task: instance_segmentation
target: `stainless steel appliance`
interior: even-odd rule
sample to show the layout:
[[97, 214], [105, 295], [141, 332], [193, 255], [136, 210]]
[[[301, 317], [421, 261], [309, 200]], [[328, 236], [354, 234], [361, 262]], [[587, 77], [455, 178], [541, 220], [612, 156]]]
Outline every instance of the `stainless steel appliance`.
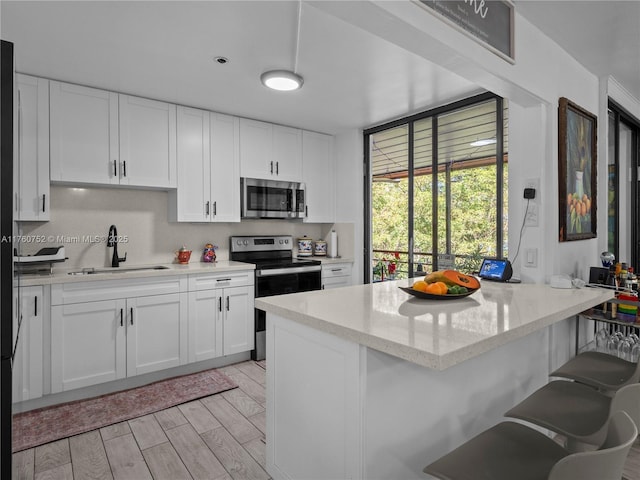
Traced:
[[[293, 258], [293, 237], [285, 235], [274, 236], [230, 236], [230, 260], [252, 263], [256, 265], [255, 276], [255, 298], [305, 291], [319, 290], [321, 286], [321, 264], [320, 260]], [[255, 309], [255, 349], [252, 353], [253, 360], [261, 360], [265, 358], [265, 344], [266, 316], [264, 311]]]
[[306, 215], [305, 194], [305, 187], [303, 183], [247, 178], [242, 177], [241, 182], [241, 212], [242, 218], [282, 218], [289, 219], [302, 218]]

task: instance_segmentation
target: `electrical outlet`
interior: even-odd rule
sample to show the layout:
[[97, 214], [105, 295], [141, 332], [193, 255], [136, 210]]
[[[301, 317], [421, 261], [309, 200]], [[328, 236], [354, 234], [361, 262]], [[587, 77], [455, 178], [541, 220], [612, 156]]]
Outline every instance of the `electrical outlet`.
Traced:
[[525, 226], [538, 226], [538, 204], [534, 201], [530, 201], [526, 211]]

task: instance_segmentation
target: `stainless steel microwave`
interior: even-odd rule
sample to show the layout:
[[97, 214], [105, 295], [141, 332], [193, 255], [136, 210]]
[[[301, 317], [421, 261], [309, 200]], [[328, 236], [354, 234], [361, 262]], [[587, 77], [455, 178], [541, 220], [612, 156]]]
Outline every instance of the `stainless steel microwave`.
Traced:
[[246, 178], [241, 178], [241, 218], [277, 218], [288, 219], [303, 218], [306, 212], [305, 205], [305, 183]]

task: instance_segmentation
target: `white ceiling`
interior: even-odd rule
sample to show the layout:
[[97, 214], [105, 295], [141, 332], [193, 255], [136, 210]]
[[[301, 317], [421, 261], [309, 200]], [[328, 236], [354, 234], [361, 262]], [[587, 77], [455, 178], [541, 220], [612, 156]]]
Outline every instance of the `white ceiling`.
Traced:
[[599, 76], [612, 76], [630, 93], [637, 99], [640, 99], [640, 0], [606, 0], [602, 1], [586, 0], [559, 1], [555, 0], [516, 0], [515, 10], [558, 44], [590, 71]]
[[[303, 3], [300, 35], [298, 71], [305, 79], [304, 88], [294, 93], [272, 92], [259, 83], [261, 72], [276, 68], [293, 69], [298, 1], [119, 1], [107, 2], [11, 1], [1, 0], [0, 5], [0, 36], [16, 44], [16, 66], [18, 71], [206, 109], [329, 133], [375, 125], [401, 116], [455, 100], [481, 91], [476, 85], [397, 46], [333, 16], [314, 5]], [[580, 2], [588, 5], [576, 7], [577, 2], [519, 2], [515, 7], [592, 71], [612, 73], [632, 93], [640, 99], [640, 77], [638, 65], [638, 21], [631, 15], [640, 2]], [[218, 55], [229, 57], [227, 65], [218, 65], [212, 58]], [[595, 35], [603, 26], [594, 19], [611, 26], [612, 32]]]
[[[479, 89], [469, 82], [390, 43], [306, 4], [302, 8], [298, 71], [306, 79], [302, 90], [292, 93], [273, 92], [262, 86], [259, 79], [261, 72], [276, 68], [293, 69], [298, 3], [294, 1], [58, 2], [21, 2], [1, 1], [2, 38], [16, 43], [17, 71], [243, 116], [329, 133], [372, 125], [439, 102], [460, 98]], [[219, 65], [212, 60], [217, 54], [229, 58], [227, 65]]]

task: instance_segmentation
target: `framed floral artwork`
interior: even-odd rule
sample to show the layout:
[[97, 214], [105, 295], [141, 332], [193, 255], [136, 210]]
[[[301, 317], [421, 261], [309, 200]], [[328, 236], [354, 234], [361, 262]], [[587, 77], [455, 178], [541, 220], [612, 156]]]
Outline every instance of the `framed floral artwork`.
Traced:
[[559, 190], [559, 238], [560, 242], [596, 238], [597, 148], [597, 117], [562, 96], [559, 100], [559, 148], [558, 152], [559, 176], [558, 180]]

